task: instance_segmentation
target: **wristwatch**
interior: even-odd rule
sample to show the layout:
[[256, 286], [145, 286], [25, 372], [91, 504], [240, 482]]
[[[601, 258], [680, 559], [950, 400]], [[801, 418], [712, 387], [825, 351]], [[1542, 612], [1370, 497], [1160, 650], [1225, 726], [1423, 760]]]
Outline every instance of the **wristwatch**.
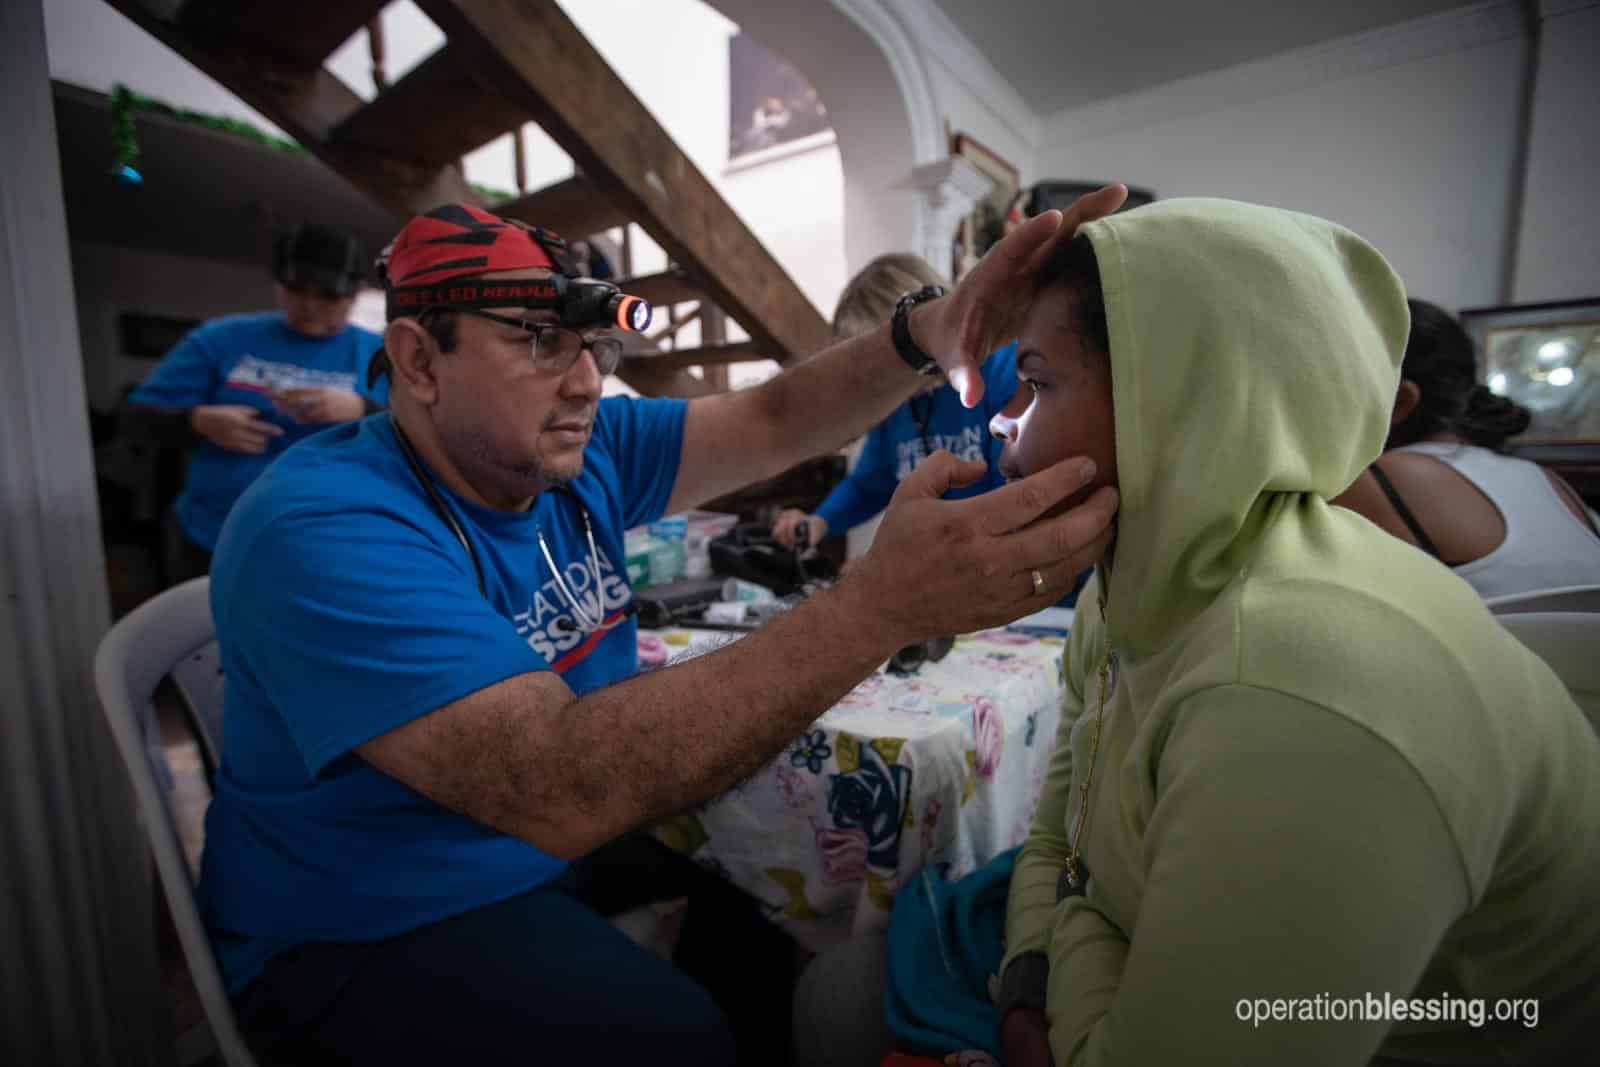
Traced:
[[942, 286], [931, 285], [903, 295], [896, 304], [891, 323], [891, 336], [896, 352], [913, 370], [922, 375], [932, 375], [940, 373], [941, 367], [913, 339], [909, 326], [908, 317], [910, 310], [922, 303], [944, 296], [946, 291]]

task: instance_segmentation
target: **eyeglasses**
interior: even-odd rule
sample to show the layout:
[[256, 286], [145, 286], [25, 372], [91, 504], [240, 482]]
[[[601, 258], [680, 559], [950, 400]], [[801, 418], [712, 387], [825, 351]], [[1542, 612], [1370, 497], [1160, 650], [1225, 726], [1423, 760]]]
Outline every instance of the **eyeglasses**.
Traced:
[[577, 331], [553, 324], [527, 322], [520, 319], [469, 308], [449, 307], [432, 307], [424, 310], [423, 314], [434, 311], [449, 311], [476, 316], [530, 333], [531, 361], [538, 371], [554, 374], [563, 374], [572, 367], [585, 348], [592, 352], [599, 374], [606, 376], [616, 372], [623, 356], [623, 345], [620, 339], [611, 335], [595, 335], [586, 337]]

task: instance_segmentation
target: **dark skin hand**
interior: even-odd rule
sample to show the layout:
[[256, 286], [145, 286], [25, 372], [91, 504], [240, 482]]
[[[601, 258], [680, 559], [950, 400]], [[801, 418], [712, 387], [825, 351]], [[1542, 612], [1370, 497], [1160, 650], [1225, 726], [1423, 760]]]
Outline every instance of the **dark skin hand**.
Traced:
[[1000, 1025], [1000, 1040], [1003, 1063], [1008, 1067], [1053, 1067], [1053, 1060], [1049, 1044], [1049, 1023], [1043, 1011], [1031, 1008], [1015, 1008], [1006, 1014]]

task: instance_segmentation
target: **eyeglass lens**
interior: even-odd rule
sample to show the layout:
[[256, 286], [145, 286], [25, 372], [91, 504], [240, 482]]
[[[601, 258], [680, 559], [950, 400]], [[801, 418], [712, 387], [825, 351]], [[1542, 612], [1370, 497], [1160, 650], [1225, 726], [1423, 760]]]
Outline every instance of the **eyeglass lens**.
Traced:
[[534, 331], [532, 343], [535, 364], [561, 374], [571, 367], [585, 346], [593, 353], [597, 368], [602, 375], [614, 373], [622, 359], [622, 343], [618, 338], [607, 336], [595, 337], [587, 342], [575, 331], [561, 327], [544, 327]]

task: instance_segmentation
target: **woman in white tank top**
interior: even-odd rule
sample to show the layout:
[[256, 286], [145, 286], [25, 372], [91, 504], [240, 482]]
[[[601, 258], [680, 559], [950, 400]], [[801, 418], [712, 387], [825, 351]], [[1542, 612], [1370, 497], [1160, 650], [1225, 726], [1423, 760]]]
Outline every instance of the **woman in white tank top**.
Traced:
[[1530, 416], [1526, 409], [1478, 384], [1473, 343], [1454, 318], [1433, 304], [1411, 299], [1412, 322], [1386, 451], [1335, 503], [1361, 513], [1381, 527], [1447, 563], [1485, 598], [1566, 586], [1600, 584], [1600, 526], [1595, 515], [1563, 480], [1533, 463], [1499, 454], [1506, 439], [1526, 429]]

